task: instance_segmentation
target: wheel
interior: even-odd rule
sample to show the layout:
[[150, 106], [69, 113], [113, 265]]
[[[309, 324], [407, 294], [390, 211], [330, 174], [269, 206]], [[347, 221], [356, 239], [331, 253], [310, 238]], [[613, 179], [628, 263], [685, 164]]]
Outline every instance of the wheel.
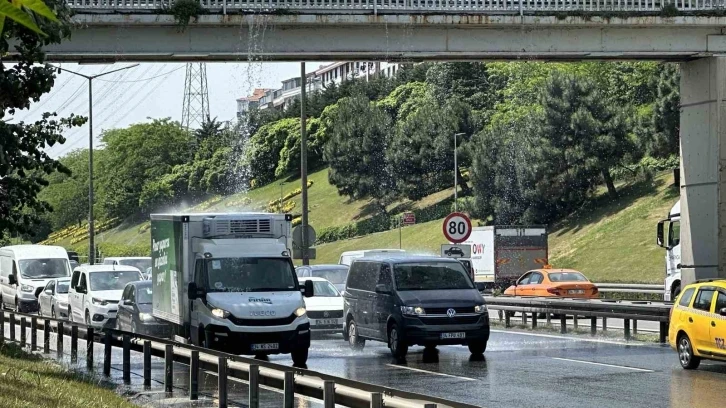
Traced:
[[692, 345], [688, 336], [682, 333], [678, 340], [678, 353], [680, 362], [683, 368], [689, 370], [698, 368], [700, 364], [701, 358], [694, 355]]
[[348, 340], [351, 347], [358, 350], [363, 348], [365, 344], [365, 339], [359, 338], [357, 331], [357, 327], [355, 321], [351, 320], [348, 324]]
[[437, 349], [437, 345], [433, 344], [426, 344], [425, 347], [425, 351], [433, 351]]
[[306, 364], [308, 357], [309, 351], [308, 347], [303, 349], [297, 349], [292, 351], [291, 354], [292, 360], [294, 365], [297, 366], [303, 366]]
[[681, 291], [681, 285], [682, 284], [678, 283], [673, 287], [672, 292], [672, 294], [671, 301], [675, 302], [678, 296], [680, 295]]
[[392, 354], [395, 358], [400, 359], [404, 358], [406, 355], [408, 350], [408, 346], [405, 342], [403, 334], [399, 329], [396, 324], [393, 324], [390, 329], [388, 334], [389, 344], [388, 344]]
[[469, 350], [472, 355], [482, 355], [486, 350], [487, 346], [487, 342], [485, 340], [484, 342], [480, 342], [470, 343], [468, 345]]

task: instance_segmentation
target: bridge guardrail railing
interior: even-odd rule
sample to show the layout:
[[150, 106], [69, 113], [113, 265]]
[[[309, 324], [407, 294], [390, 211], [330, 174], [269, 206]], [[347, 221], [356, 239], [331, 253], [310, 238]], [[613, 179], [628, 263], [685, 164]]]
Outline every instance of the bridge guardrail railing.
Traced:
[[[0, 311], [0, 341], [16, 341], [36, 352], [42, 346], [44, 355], [52, 352], [50, 337], [52, 329], [56, 334], [56, 352], [59, 359], [64, 355], [64, 336], [70, 336], [71, 362], [77, 362], [79, 340], [86, 340], [85, 358], [87, 371], [94, 370], [94, 346], [97, 342], [104, 345], [103, 362], [103, 374], [110, 377], [113, 347], [122, 348], [122, 377], [124, 382], [130, 382], [130, 351], [143, 352], [143, 369], [144, 385], [151, 385], [151, 355], [164, 358], [164, 386], [167, 394], [173, 391], [173, 366], [175, 362], [190, 366], [189, 400], [197, 400], [199, 396], [199, 374], [201, 369], [216, 372], [218, 377], [218, 407], [227, 408], [227, 377], [249, 382], [249, 408], [259, 408], [259, 387], [265, 386], [282, 391], [284, 395], [284, 408], [293, 408], [295, 394], [322, 400], [325, 408], [336, 406], [376, 408], [389, 407], [409, 408], [424, 407], [476, 408], [474, 405], [339, 377], [301, 368], [287, 366], [207, 349], [166, 339], [111, 329], [95, 329], [84, 324], [21, 313]], [[5, 323], [9, 323], [9, 338], [5, 338]], [[42, 330], [42, 337], [40, 345], [36, 334]], [[29, 345], [26, 332], [29, 328], [31, 333]], [[20, 324], [20, 338], [15, 332]]]
[[531, 314], [532, 328], [537, 328], [539, 315], [545, 314], [548, 325], [553, 315], [560, 318], [560, 333], [567, 333], [567, 316], [573, 316], [573, 322], [577, 328], [579, 317], [590, 318], [591, 335], [595, 335], [597, 330], [597, 318], [602, 319], [602, 329], [607, 331], [607, 318], [624, 319], [624, 335], [626, 339], [631, 339], [631, 321], [635, 332], [637, 332], [637, 321], [653, 321], [659, 323], [659, 343], [666, 343], [668, 336], [668, 329], [672, 304], [661, 302], [639, 301], [627, 301], [600, 299], [599, 300], [531, 297], [499, 296], [495, 297], [484, 296], [488, 309], [501, 311], [500, 316], [504, 321], [506, 327], [511, 327], [511, 316], [516, 312], [523, 313], [523, 324], [527, 322], [526, 315]]
[[[726, 0], [498, 0], [200, 0], [200, 4], [208, 11], [225, 13], [234, 10], [273, 11], [277, 10], [304, 11], [323, 13], [411, 13], [422, 12], [494, 14], [498, 13], [517, 14], [545, 12], [560, 12], [565, 13], [569, 11], [606, 12], [640, 12], [644, 14], [658, 12], [668, 5], [672, 5], [681, 11], [699, 11], [722, 10], [726, 7]], [[167, 9], [173, 5], [174, 0], [67, 0], [68, 6], [76, 10], [141, 11], [158, 11]]]

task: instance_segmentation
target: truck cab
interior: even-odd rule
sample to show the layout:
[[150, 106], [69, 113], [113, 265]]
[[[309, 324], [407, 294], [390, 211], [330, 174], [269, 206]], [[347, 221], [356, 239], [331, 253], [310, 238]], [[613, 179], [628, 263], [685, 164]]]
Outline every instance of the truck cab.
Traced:
[[681, 291], [681, 256], [680, 233], [680, 199], [671, 209], [666, 219], [659, 221], [657, 228], [657, 244], [666, 249], [665, 263], [664, 300], [669, 301], [675, 300], [678, 295]]

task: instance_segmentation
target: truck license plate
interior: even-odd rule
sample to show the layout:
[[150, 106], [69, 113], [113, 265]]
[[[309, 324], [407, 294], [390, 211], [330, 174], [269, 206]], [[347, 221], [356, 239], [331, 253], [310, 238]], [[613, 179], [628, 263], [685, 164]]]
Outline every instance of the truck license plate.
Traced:
[[264, 350], [275, 350], [279, 348], [279, 344], [277, 343], [264, 343], [262, 344], [252, 344], [251, 348], [253, 351]]
[[465, 332], [455, 332], [453, 333], [441, 333], [440, 338], [443, 339], [461, 339], [465, 338]]
[[315, 321], [315, 325], [332, 325], [337, 324], [337, 319], [316, 319]]
[[580, 289], [576, 289], [578, 290], [568, 290], [568, 293], [571, 294], [584, 294], [584, 290]]

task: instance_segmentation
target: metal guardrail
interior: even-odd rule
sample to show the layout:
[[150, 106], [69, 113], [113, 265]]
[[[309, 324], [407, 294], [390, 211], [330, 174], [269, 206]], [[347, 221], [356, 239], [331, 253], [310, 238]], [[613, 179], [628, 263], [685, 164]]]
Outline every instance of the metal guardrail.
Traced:
[[[29, 346], [32, 352], [39, 349], [37, 334], [40, 329], [43, 334], [42, 341], [43, 353], [51, 354], [50, 332], [54, 329], [56, 336], [56, 351], [59, 358], [63, 356], [65, 335], [70, 336], [71, 362], [78, 362], [78, 339], [86, 341], [85, 357], [87, 370], [94, 371], [94, 343], [99, 342], [104, 344], [103, 363], [103, 374], [110, 377], [113, 347], [120, 347], [122, 351], [123, 382], [130, 382], [130, 351], [143, 352], [143, 371], [144, 385], [151, 385], [151, 355], [165, 359], [165, 391], [170, 394], [173, 389], [173, 368], [175, 362], [190, 366], [189, 400], [197, 400], [199, 395], [199, 370], [216, 371], [218, 379], [218, 407], [227, 408], [227, 378], [235, 378], [249, 383], [249, 408], [259, 408], [259, 387], [265, 386], [282, 391], [284, 395], [283, 407], [293, 408], [295, 394], [322, 400], [326, 408], [336, 406], [375, 408], [390, 407], [408, 408], [425, 407], [477, 408], [468, 404], [334, 376], [306, 369], [286, 366], [202, 348], [154, 337], [110, 329], [104, 329], [100, 332], [83, 324], [25, 314], [2, 311], [0, 315], [0, 344], [5, 340], [5, 323], [10, 322], [9, 341], [17, 341], [24, 346]], [[20, 339], [16, 335], [16, 325], [20, 325]], [[26, 333], [29, 327], [31, 336], [29, 345]]]
[[627, 293], [659, 294], [664, 294], [664, 286], [660, 284], [629, 284], [607, 283], [594, 283], [598, 288], [600, 292]]
[[[647, 13], [660, 12], [664, 6], [672, 4], [680, 11], [699, 11], [722, 10], [726, 7], [726, 0], [200, 0], [200, 4], [208, 11], [225, 13], [234, 10], [268, 11], [282, 10], [339, 14], [364, 13], [399, 13], [403, 14], [420, 12], [502, 14], [528, 14], [542, 12], [559, 12], [566, 13], [572, 11], [603, 12], [622, 12]], [[73, 9], [103, 11], [154, 11], [166, 9], [173, 4], [173, 0], [67, 0], [67, 4]]]
[[601, 300], [528, 297], [519, 297], [500, 296], [496, 297], [485, 297], [486, 302], [489, 309], [502, 311], [502, 313], [506, 328], [511, 326], [510, 320], [513, 313], [520, 312], [525, 316], [523, 320], [526, 325], [526, 314], [531, 314], [532, 327], [537, 328], [539, 314], [545, 314], [548, 324], [553, 314], [560, 318], [561, 333], [567, 333], [567, 316], [572, 316], [576, 325], [578, 317], [590, 318], [591, 335], [595, 335], [597, 330], [597, 318], [602, 319], [603, 330], [607, 330], [607, 318], [613, 318], [624, 319], [624, 334], [626, 339], [631, 339], [631, 320], [635, 325], [638, 320], [659, 322], [659, 343], [666, 343], [668, 334], [668, 328], [672, 304], [660, 302], [638, 301]]

